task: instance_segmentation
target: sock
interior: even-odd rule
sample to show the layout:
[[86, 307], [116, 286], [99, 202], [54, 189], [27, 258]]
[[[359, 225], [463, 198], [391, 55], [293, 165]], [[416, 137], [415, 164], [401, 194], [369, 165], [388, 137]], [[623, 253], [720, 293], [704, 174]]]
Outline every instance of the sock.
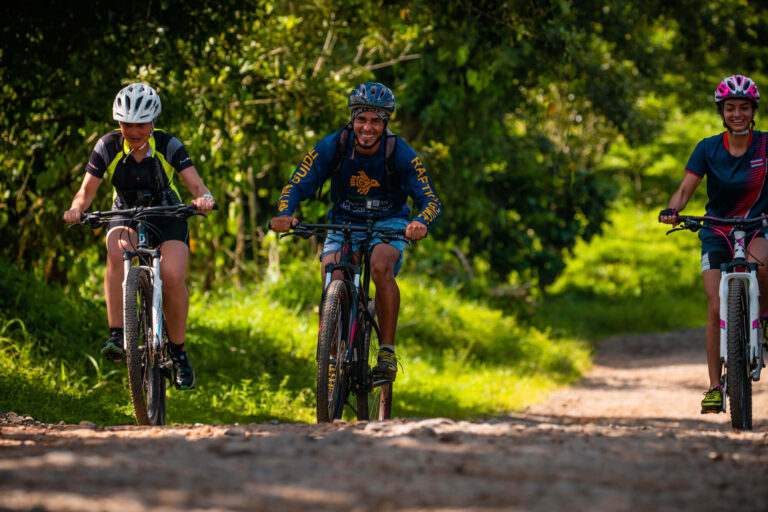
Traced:
[[384, 344], [380, 345], [380, 350], [383, 350], [388, 351], [394, 354], [395, 353], [395, 349], [394, 345], [389, 345]]
[[123, 329], [122, 327], [118, 327], [116, 328], [110, 327], [109, 329], [110, 337], [111, 337], [116, 334], [122, 336], [123, 334]]
[[183, 353], [185, 352], [185, 348], [183, 343], [179, 345], [172, 343], [169, 339], [169, 344], [171, 352], [177, 354]]

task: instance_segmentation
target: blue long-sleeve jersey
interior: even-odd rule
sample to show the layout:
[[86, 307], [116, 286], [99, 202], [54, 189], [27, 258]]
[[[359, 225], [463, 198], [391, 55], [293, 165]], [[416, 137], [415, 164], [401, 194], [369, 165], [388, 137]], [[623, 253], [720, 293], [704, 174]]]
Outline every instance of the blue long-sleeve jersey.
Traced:
[[[391, 160], [393, 167], [390, 173], [396, 178], [388, 180], [385, 162], [385, 149], [384, 138], [375, 155], [367, 157], [354, 151], [354, 133], [351, 132], [346, 153], [339, 172], [332, 176], [331, 197], [333, 205], [329, 212], [331, 222], [360, 222], [366, 219], [365, 199], [379, 200], [383, 210], [374, 217], [378, 219], [397, 218], [410, 219], [410, 208], [404, 203], [405, 196], [411, 196], [419, 212], [415, 219], [429, 226], [441, 215], [442, 206], [424, 166], [415, 152], [402, 138], [398, 137]], [[281, 192], [278, 204], [278, 215], [292, 215], [300, 202], [312, 196], [328, 176], [341, 130], [322, 138], [304, 157]]]

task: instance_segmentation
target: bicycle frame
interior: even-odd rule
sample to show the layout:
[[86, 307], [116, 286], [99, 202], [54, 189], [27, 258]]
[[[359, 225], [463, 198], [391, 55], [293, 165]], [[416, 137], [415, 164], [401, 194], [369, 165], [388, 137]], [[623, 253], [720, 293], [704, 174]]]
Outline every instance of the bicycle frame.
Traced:
[[[345, 275], [345, 279], [351, 278], [350, 323], [346, 335], [349, 340], [345, 362], [357, 362], [363, 348], [359, 346], [359, 335], [361, 327], [358, 323], [360, 304], [367, 302], [370, 279], [370, 272], [368, 262], [368, 245], [364, 242], [361, 247], [361, 264], [353, 264], [352, 259], [352, 228], [341, 229], [344, 237], [341, 246], [341, 262], [326, 265], [323, 292], [327, 289], [331, 282], [334, 271], [341, 270]], [[369, 393], [372, 387], [365, 374], [366, 365], [360, 365], [363, 374], [354, 376], [353, 386]], [[378, 334], [379, 329], [377, 324], [373, 318], [368, 318]], [[368, 232], [372, 232], [374, 222], [370, 219], [367, 224]], [[367, 308], [363, 308], [364, 314], [369, 315]]]
[[746, 232], [738, 228], [734, 232], [734, 255], [732, 261], [721, 265], [721, 278], [719, 288], [720, 310], [720, 358], [726, 366], [728, 361], [727, 348], [728, 297], [732, 281], [744, 281], [748, 290], [749, 302], [749, 363], [751, 367], [750, 376], [755, 381], [759, 380], [762, 367], [762, 348], [759, 337], [759, 287], [756, 275], [758, 267], [757, 263], [751, 263], [746, 261]]
[[679, 218], [683, 225], [672, 229], [667, 234], [680, 230], [690, 230], [695, 232], [702, 228], [726, 237], [729, 235], [708, 223], [713, 223], [717, 226], [733, 226], [733, 256], [730, 262], [720, 265], [721, 277], [719, 286], [720, 344], [719, 349], [721, 362], [728, 368], [728, 323], [736, 320], [728, 318], [728, 299], [733, 282], [743, 282], [746, 287], [749, 301], [748, 312], [748, 346], [747, 361], [749, 378], [755, 381], [759, 380], [763, 362], [762, 340], [760, 334], [759, 284], [757, 278], [758, 262], [747, 262], [747, 226], [768, 226], [768, 214], [748, 219], [740, 217], [725, 219], [707, 216], [680, 216]]
[[[152, 300], [152, 352], [160, 350], [162, 343], [163, 313], [162, 308], [162, 281], [160, 273], [160, 260], [161, 254], [159, 248], [150, 248], [146, 237], [146, 227], [143, 221], [139, 221], [137, 226], [138, 238], [138, 244], [134, 251], [126, 249], [123, 253], [124, 277], [122, 285], [124, 298], [125, 298], [127, 277], [134, 257], [139, 256], [139, 267], [148, 271], [151, 279], [153, 293]], [[141, 256], [151, 258], [151, 265], [143, 264]], [[127, 349], [126, 342], [124, 337], [123, 342], [125, 351]], [[125, 329], [125, 314], [123, 320]]]

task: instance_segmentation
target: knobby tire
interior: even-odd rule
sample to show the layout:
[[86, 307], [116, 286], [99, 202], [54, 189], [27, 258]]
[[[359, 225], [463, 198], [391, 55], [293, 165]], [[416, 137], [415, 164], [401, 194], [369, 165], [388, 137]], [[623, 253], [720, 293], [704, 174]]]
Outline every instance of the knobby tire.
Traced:
[[[358, 393], [357, 397], [358, 415], [358, 420], [385, 420], [391, 418], [392, 392], [392, 382], [372, 388], [368, 393]], [[362, 361], [367, 361], [366, 378], [372, 382], [370, 371], [377, 363], [378, 350], [379, 348], [378, 338], [371, 322], [366, 321], [362, 324], [365, 325], [363, 342], [362, 357]], [[376, 314], [375, 309], [375, 305], [372, 301], [368, 307], [371, 317], [375, 318]]]
[[151, 350], [152, 328], [152, 286], [149, 272], [144, 268], [134, 267], [129, 270], [126, 280], [126, 287], [124, 301], [124, 315], [127, 365], [130, 394], [137, 423], [141, 425], [165, 425], [166, 397], [166, 382], [160, 367], [160, 354]]
[[[337, 419], [341, 419], [349, 390], [349, 378], [347, 365], [343, 363], [348, 347], [347, 333], [349, 332], [349, 305], [350, 295], [347, 283], [341, 280], [331, 281], [325, 293], [320, 314], [320, 329], [318, 338], [316, 386], [316, 415], [318, 423], [328, 422]], [[336, 376], [334, 388], [329, 390], [329, 371], [332, 355], [336, 362]]]
[[726, 380], [730, 406], [730, 414], [732, 427], [741, 430], [752, 430], [752, 396], [751, 379], [749, 375], [748, 353], [749, 345], [748, 305], [746, 285], [743, 281], [735, 280], [730, 283], [728, 301], [727, 348], [728, 362], [726, 372]]

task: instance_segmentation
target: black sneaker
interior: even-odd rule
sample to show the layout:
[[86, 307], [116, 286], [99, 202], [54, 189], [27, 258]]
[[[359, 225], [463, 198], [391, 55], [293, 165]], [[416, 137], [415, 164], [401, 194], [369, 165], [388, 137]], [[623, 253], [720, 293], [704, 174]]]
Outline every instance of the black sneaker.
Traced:
[[170, 354], [173, 365], [173, 382], [176, 388], [183, 390], [193, 389], [195, 386], [195, 377], [191, 362], [186, 351], [170, 349]]
[[121, 331], [112, 331], [108, 339], [103, 344], [101, 350], [101, 354], [108, 360], [112, 362], [119, 362], [125, 360], [125, 352], [123, 348], [123, 335]]
[[392, 351], [384, 349], [379, 349], [377, 357], [377, 363], [371, 371], [374, 378], [380, 378], [391, 381], [395, 380], [397, 372], [397, 359], [395, 355]]

